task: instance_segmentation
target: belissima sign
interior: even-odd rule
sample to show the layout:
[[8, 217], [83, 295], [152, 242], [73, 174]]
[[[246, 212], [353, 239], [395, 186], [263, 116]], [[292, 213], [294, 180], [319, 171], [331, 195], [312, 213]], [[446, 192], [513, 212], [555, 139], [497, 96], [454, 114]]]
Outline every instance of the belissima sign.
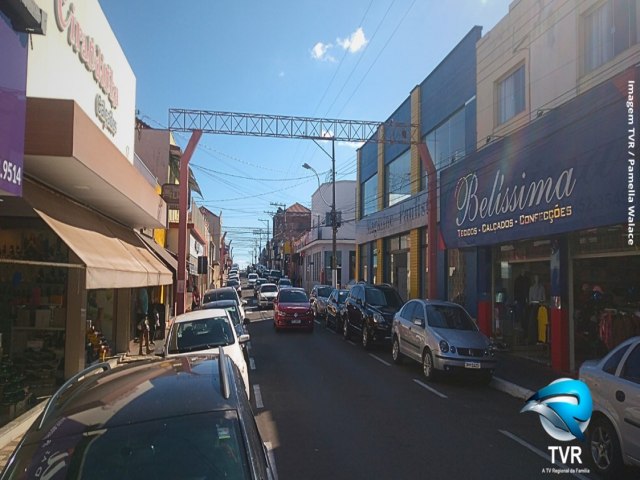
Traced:
[[627, 197], [623, 175], [626, 141], [625, 134], [624, 97], [614, 79], [590, 90], [543, 116], [530, 125], [502, 140], [490, 145], [443, 171], [440, 180], [441, 202], [441, 230], [447, 248], [497, 244], [520, 239], [541, 237], [626, 222], [625, 201]]
[[426, 190], [410, 198], [388, 208], [370, 215], [357, 222], [356, 227], [356, 243], [359, 244], [370, 242], [377, 239], [399, 234], [413, 229], [426, 226], [428, 217], [427, 202], [427, 194]]

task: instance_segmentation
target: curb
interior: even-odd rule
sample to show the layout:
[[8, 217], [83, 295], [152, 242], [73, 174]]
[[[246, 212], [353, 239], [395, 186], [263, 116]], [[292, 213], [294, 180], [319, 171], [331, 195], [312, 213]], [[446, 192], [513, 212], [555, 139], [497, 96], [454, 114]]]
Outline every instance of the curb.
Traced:
[[22, 415], [16, 418], [0, 429], [0, 449], [3, 448], [16, 439], [21, 438], [41, 413], [44, 409], [48, 401], [48, 398], [41, 402]]
[[491, 381], [490, 386], [495, 389], [503, 392], [522, 400], [526, 400], [536, 393], [535, 392], [503, 379], [494, 376]]

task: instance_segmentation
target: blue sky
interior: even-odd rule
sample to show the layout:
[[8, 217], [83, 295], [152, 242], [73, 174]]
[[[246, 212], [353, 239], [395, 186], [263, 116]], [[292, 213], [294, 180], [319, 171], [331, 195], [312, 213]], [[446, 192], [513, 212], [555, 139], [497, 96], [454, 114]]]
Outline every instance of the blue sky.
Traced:
[[[474, 25], [481, 25], [485, 35], [508, 11], [509, 0], [275, 0], [186, 0], [180, 3], [163, 0], [99, 0], [137, 78], [136, 104], [141, 118], [154, 127], [167, 128], [169, 108], [175, 108], [381, 121], [389, 117]], [[241, 265], [251, 262], [256, 229], [266, 228], [260, 220], [270, 218], [264, 211], [275, 211], [274, 203], [290, 205], [298, 202], [310, 208], [311, 195], [317, 187], [317, 178], [301, 167], [306, 161], [319, 172], [328, 172], [332, 162], [312, 141], [213, 135], [203, 135], [191, 163], [204, 196], [195, 200], [217, 214], [222, 212], [223, 226], [232, 242], [234, 257]], [[336, 173], [338, 179], [356, 179], [355, 146], [336, 144]], [[185, 148], [188, 136], [178, 133], [175, 140]]]

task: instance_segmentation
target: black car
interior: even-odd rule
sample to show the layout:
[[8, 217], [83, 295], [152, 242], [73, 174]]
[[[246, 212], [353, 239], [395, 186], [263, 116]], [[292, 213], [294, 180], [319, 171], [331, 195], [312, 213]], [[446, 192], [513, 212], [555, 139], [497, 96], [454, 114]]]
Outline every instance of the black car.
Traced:
[[310, 294], [310, 298], [312, 309], [316, 318], [323, 317], [326, 311], [327, 301], [334, 287], [327, 285], [315, 285], [312, 289]]
[[89, 478], [93, 480], [107, 479], [176, 478], [220, 478], [273, 479], [274, 475], [267, 450], [261, 440], [239, 371], [223, 352], [216, 354], [183, 356], [167, 359], [159, 358], [131, 363], [111, 369], [108, 362], [91, 366], [66, 382], [49, 401], [42, 414], [29, 429], [10, 458], [0, 478], [4, 479], [27, 478]]
[[346, 314], [346, 299], [348, 296], [349, 290], [343, 289], [333, 289], [327, 301], [325, 313], [325, 323], [328, 328], [330, 327], [339, 332], [343, 327], [343, 319]]
[[343, 324], [343, 337], [349, 340], [352, 334], [357, 333], [361, 338], [363, 348], [369, 348], [375, 343], [391, 343], [391, 329], [394, 315], [402, 306], [404, 302], [395, 288], [387, 284], [379, 284], [373, 285], [362, 282], [352, 286], [346, 301], [346, 315]]

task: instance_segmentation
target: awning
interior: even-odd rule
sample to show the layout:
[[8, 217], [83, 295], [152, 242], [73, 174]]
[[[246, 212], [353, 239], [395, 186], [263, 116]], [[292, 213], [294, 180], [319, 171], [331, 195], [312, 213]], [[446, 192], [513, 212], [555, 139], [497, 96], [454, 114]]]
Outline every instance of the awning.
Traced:
[[49, 191], [29, 181], [25, 181], [23, 188], [23, 196], [36, 212], [56, 233], [81, 260], [86, 266], [86, 289], [109, 288], [133, 288], [146, 286], [167, 285], [173, 282], [172, 274], [145, 246], [132, 229], [119, 225], [103, 216], [59, 195]]
[[164, 247], [155, 242], [155, 240], [142, 234], [137, 234], [139, 237], [151, 250], [154, 253], [171, 269], [175, 272], [177, 272], [178, 266], [177, 258], [173, 256], [171, 252], [167, 251]]

